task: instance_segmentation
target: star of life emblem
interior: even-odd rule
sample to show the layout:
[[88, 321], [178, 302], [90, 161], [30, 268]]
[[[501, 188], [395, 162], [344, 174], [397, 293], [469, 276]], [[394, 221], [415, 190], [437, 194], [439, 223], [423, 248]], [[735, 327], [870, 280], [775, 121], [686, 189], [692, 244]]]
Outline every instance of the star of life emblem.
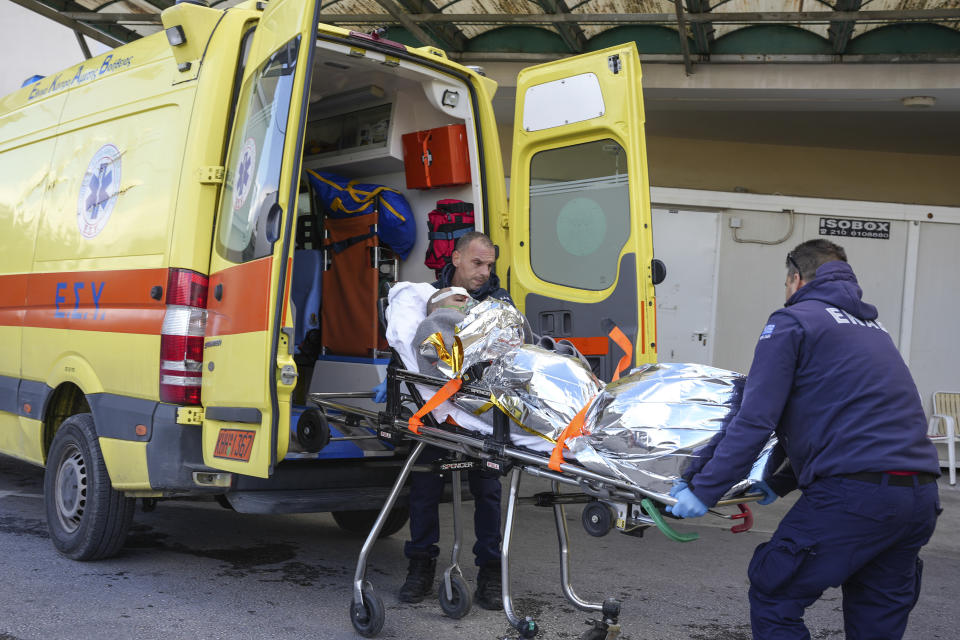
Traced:
[[91, 239], [97, 236], [103, 229], [108, 221], [116, 203], [121, 177], [121, 154], [113, 144], [106, 144], [95, 153], [88, 166], [81, 183], [77, 205], [77, 220], [79, 231], [84, 238]]
[[239, 210], [244, 206], [250, 193], [252, 185], [256, 160], [256, 141], [252, 138], [248, 138], [245, 142], [241, 150], [237, 164], [234, 185], [234, 210]]

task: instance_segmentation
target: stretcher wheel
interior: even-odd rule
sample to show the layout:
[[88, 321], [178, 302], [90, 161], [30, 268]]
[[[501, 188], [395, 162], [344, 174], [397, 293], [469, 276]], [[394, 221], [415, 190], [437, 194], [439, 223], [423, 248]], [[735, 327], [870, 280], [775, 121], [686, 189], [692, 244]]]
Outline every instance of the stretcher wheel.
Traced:
[[369, 584], [365, 584], [362, 589], [363, 603], [351, 601], [351, 621], [355, 630], [362, 636], [368, 638], [377, 636], [382, 629], [385, 619], [385, 610], [382, 600], [373, 590]]
[[609, 533], [613, 525], [613, 518], [609, 507], [599, 502], [591, 502], [584, 507], [581, 517], [583, 527], [589, 535], [596, 537], [603, 537]]
[[452, 600], [447, 598], [446, 589], [442, 580], [439, 589], [439, 602], [442, 610], [445, 615], [454, 619], [460, 619], [467, 615], [471, 609], [472, 603], [472, 594], [468, 586], [464, 580], [460, 575], [454, 574], [450, 576], [451, 586], [453, 596]]
[[533, 638], [539, 633], [539, 628], [536, 622], [532, 618], [528, 616], [518, 623], [516, 627], [521, 638]]
[[302, 413], [297, 423], [296, 436], [298, 442], [304, 451], [311, 453], [319, 452], [329, 443], [331, 435], [328, 421], [322, 412], [317, 409], [308, 409]]

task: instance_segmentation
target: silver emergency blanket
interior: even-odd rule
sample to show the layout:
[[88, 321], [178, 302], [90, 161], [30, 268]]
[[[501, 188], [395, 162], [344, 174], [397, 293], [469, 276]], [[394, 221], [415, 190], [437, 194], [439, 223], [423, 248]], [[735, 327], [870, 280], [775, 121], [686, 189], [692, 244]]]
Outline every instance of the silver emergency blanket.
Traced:
[[[568, 444], [571, 452], [580, 464], [605, 475], [610, 473], [650, 490], [662, 493], [668, 492], [675, 479], [683, 476], [692, 463], [699, 466], [702, 451], [725, 427], [738, 410], [744, 377], [734, 372], [698, 364], [676, 363], [649, 364], [606, 386], [589, 408], [585, 422], [585, 435], [572, 439]], [[754, 480], [761, 479], [764, 466], [776, 441], [772, 437], [756, 460], [748, 477], [731, 489], [730, 494], [741, 493]]]
[[603, 383], [579, 360], [532, 345], [522, 345], [498, 358], [486, 369], [480, 383], [490, 389], [499, 406], [526, 430], [540, 434], [549, 441], [554, 442], [579, 411], [598, 394], [603, 387]]
[[471, 309], [462, 322], [457, 325], [456, 332], [464, 348], [463, 370], [468, 369], [475, 364], [496, 359], [523, 344], [523, 329], [525, 321], [523, 315], [511, 304], [492, 298], [488, 298]]
[[[492, 400], [522, 428], [543, 438], [546, 452], [575, 417], [587, 405], [582, 434], [566, 442], [572, 455], [580, 464], [603, 475], [616, 477], [651, 491], [664, 494], [693, 465], [700, 465], [708, 444], [723, 431], [738, 409], [745, 377], [738, 373], [698, 364], [664, 363], [646, 365], [605, 386], [580, 360], [531, 345], [523, 344], [523, 317], [514, 307], [496, 300], [488, 300], [474, 307], [455, 329], [462, 346], [462, 367], [447, 367], [451, 378], [479, 362], [491, 362], [478, 383], [491, 391]], [[758, 457], [749, 476], [731, 489], [730, 496], [745, 490], [753, 480], [759, 480], [776, 440], [773, 436]], [[452, 402], [476, 414], [480, 402], [456, 396]]]
[[[475, 364], [494, 360], [523, 344], [525, 319], [522, 314], [512, 305], [493, 298], [489, 298], [472, 307], [465, 317], [455, 328], [455, 334], [461, 345], [459, 354], [456, 345], [452, 349], [451, 358], [442, 358], [437, 364], [438, 369], [449, 378], [459, 375]], [[421, 353], [438, 352], [436, 344], [427, 342], [417, 346]]]

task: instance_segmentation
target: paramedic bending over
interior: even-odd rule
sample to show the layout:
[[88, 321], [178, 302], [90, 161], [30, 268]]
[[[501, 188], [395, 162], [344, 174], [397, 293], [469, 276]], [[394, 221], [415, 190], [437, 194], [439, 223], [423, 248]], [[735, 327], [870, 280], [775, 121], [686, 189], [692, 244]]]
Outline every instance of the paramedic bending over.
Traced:
[[789, 459], [786, 468], [767, 470], [766, 482], [757, 483], [769, 502], [799, 486], [802, 494], [769, 541], [758, 546], [749, 565], [751, 620], [754, 639], [809, 639], [802, 613], [830, 586], [842, 586], [845, 632], [847, 640], [901, 639], [920, 590], [922, 562], [917, 552], [931, 538], [940, 509], [936, 479], [940, 473], [937, 452], [926, 436], [925, 418], [917, 389], [890, 336], [877, 319], [877, 308], [861, 300], [861, 289], [841, 247], [824, 239], [803, 242], [787, 255], [786, 306], [770, 316], [759, 338], [740, 410], [709, 461], [685, 483], [680, 482], [672, 492], [679, 501], [671, 510], [679, 517], [701, 516], [737, 479], [745, 476], [771, 431], [775, 430]]
[[[419, 602], [434, 592], [439, 536], [439, 507], [445, 478], [438, 474], [415, 472], [410, 475], [410, 540], [406, 542], [404, 552], [409, 561], [408, 574], [397, 596], [403, 602]], [[502, 609], [501, 589], [500, 546], [501, 486], [499, 476], [493, 472], [472, 469], [468, 474], [469, 488], [475, 500], [475, 525], [476, 543], [473, 548], [478, 572], [474, 601], [486, 610]], [[493, 272], [496, 255], [492, 241], [484, 233], [470, 232], [459, 239], [451, 256], [452, 262], [444, 267], [439, 280], [433, 283], [434, 288], [463, 287], [478, 302], [493, 297], [513, 304], [508, 292], [500, 287], [498, 278]], [[422, 452], [418, 462], [428, 464], [444, 457], [446, 451], [429, 445]], [[453, 295], [439, 303], [456, 308], [464, 303]], [[385, 384], [382, 393], [376, 400], [385, 401]]]

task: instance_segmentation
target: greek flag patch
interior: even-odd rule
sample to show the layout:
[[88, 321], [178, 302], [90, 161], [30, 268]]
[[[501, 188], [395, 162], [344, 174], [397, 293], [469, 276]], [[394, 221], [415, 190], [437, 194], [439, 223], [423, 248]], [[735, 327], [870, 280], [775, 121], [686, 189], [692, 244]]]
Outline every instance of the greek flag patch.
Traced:
[[769, 324], [764, 327], [759, 339], [762, 340], [769, 338], [773, 333], [775, 328], [775, 324]]

